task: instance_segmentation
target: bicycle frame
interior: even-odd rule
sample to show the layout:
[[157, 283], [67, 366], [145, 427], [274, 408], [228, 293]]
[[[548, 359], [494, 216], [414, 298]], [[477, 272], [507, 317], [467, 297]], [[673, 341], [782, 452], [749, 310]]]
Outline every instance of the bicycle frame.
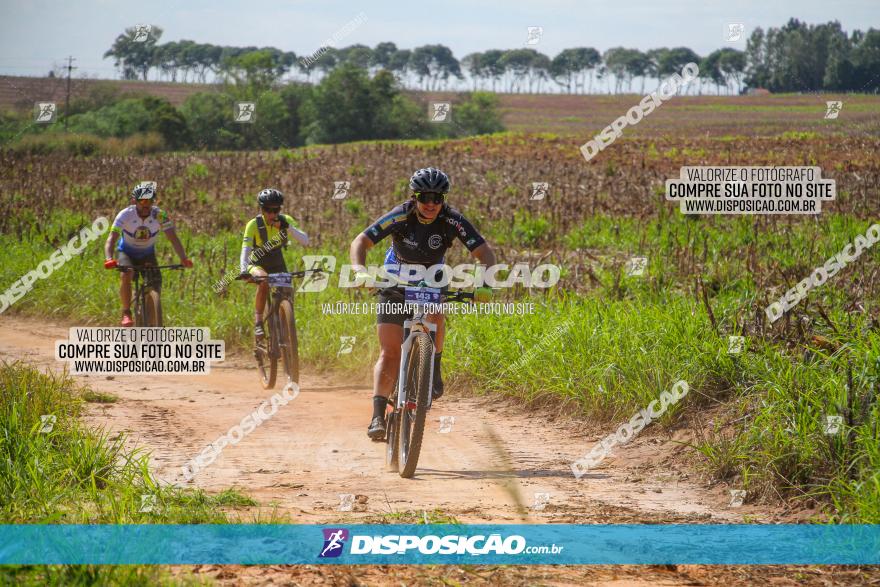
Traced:
[[[432, 347], [436, 348], [436, 339], [437, 325], [426, 320], [425, 304], [429, 302], [409, 301], [408, 303], [414, 306], [413, 317], [404, 321], [404, 340], [401, 346], [401, 354], [396, 391], [397, 395], [395, 411], [401, 410], [405, 405], [406, 397], [405, 393], [407, 360], [415, 337], [415, 333], [422, 332], [429, 334], [432, 343]], [[433, 302], [442, 300], [449, 301], [461, 301], [474, 298], [472, 293], [457, 292], [444, 294]], [[430, 372], [429, 389], [433, 389], [434, 359], [433, 351], [430, 355]], [[400, 286], [405, 290], [408, 286], [397, 285], [382, 290], [388, 292], [395, 292], [391, 295], [401, 296]], [[429, 395], [428, 404], [429, 409], [432, 404], [433, 397]]]
[[[268, 328], [268, 336], [257, 342], [254, 351], [264, 388], [268, 389], [273, 386], [276, 378], [278, 361], [282, 360], [288, 377], [298, 381], [299, 371], [298, 346], [294, 313], [294, 301], [292, 281], [294, 277], [302, 277], [311, 272], [324, 272], [323, 269], [311, 269], [292, 273], [282, 272], [259, 276], [254, 276], [242, 273], [237, 279], [258, 283], [265, 282], [268, 287], [266, 312], [263, 319]], [[285, 299], [289, 304], [290, 324], [284, 324], [281, 308]], [[287, 330], [287, 335], [283, 334]]]
[[134, 313], [136, 317], [140, 317], [139, 321], [143, 321], [143, 314], [146, 301], [146, 297], [147, 291], [152, 289], [147, 284], [145, 274], [150, 271], [154, 271], [158, 272], [164, 269], [182, 269], [184, 265], [178, 264], [171, 265], [147, 266], [140, 267], [130, 266], [120, 266], [116, 268], [121, 272], [133, 271], [134, 275], [132, 281], [132, 289], [133, 287], [132, 299], [135, 309]]
[[[291, 273], [274, 273], [263, 276], [252, 276], [249, 278], [255, 282], [268, 281], [270, 285], [268, 295], [267, 304], [268, 310], [264, 319], [269, 319], [273, 317], [277, 318], [279, 304], [284, 299], [288, 299], [293, 302], [292, 287], [292, 279], [296, 277], [302, 277], [309, 273], [321, 273], [326, 271], [321, 269], [310, 269]], [[244, 279], [241, 276], [236, 279]]]
[[[400, 347], [400, 363], [397, 374], [397, 400], [395, 404], [395, 411], [399, 411], [404, 407], [406, 400], [405, 388], [406, 384], [406, 371], [407, 361], [417, 332], [426, 332], [431, 338], [431, 345], [436, 349], [437, 339], [437, 325], [428, 321], [424, 306], [428, 303], [436, 303], [442, 301], [461, 301], [474, 298], [472, 293], [460, 292], [441, 294], [434, 288], [434, 297], [429, 301], [410, 300], [406, 303], [414, 306], [413, 317], [403, 322], [403, 343]], [[418, 286], [406, 286], [402, 284], [381, 289], [395, 297], [405, 297], [401, 288], [405, 291], [410, 288], [431, 289]], [[429, 389], [434, 389], [434, 354], [432, 351], [431, 356]], [[433, 404], [433, 397], [428, 396], [428, 408]]]
[[433, 402], [434, 355], [438, 325], [427, 320], [427, 305], [451, 301], [462, 301], [473, 298], [473, 294], [462, 292], [442, 293], [440, 289], [425, 287], [423, 282], [416, 286], [399, 285], [378, 290], [387, 294], [390, 299], [401, 298], [405, 304], [412, 306], [412, 318], [404, 320], [404, 336], [401, 346], [401, 355], [395, 392], [397, 396], [387, 402], [393, 406], [386, 435], [386, 462], [393, 471], [400, 473], [401, 477], [410, 478], [415, 474], [420, 453], [423, 447], [426, 415]]
[[265, 279], [270, 283], [267, 302], [268, 311], [265, 318], [270, 321], [270, 338], [268, 351], [270, 358], [281, 358], [281, 343], [279, 339], [281, 330], [281, 324], [279, 320], [279, 312], [280, 302], [285, 299], [293, 301], [292, 292], [292, 279], [295, 274], [285, 273], [277, 273], [268, 275]]
[[[436, 343], [436, 337], [437, 325], [426, 320], [426, 315], [423, 304], [417, 304], [412, 319], [404, 320], [404, 341], [401, 347], [401, 354], [398, 377], [397, 390], [397, 399], [395, 410], [399, 411], [404, 408], [406, 400], [405, 388], [406, 382], [406, 375], [405, 371], [409, 354], [417, 332], [425, 332], [429, 334], [433, 348]], [[433, 389], [434, 357], [433, 351], [430, 355], [430, 370], [429, 389]], [[428, 406], [430, 409], [432, 402], [432, 395], [428, 397]]]

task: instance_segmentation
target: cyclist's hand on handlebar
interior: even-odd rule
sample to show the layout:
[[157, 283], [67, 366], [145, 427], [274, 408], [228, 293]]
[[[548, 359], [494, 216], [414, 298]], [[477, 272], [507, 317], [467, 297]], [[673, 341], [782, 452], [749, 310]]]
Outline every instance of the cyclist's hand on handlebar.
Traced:
[[118, 267], [118, 262], [114, 259], [110, 258], [105, 260], [104, 264], [104, 268], [110, 270], [108, 269], [113, 269]]
[[354, 283], [357, 284], [353, 287], [359, 288], [374, 289], [368, 284], [373, 280], [373, 276], [362, 266], [354, 266]]
[[475, 303], [486, 303], [490, 302], [493, 296], [493, 291], [491, 287], [479, 287], [474, 290], [474, 299], [473, 297]]
[[186, 268], [192, 268], [193, 264], [192, 260], [187, 258], [188, 259], [183, 259], [181, 260], [181, 264]]

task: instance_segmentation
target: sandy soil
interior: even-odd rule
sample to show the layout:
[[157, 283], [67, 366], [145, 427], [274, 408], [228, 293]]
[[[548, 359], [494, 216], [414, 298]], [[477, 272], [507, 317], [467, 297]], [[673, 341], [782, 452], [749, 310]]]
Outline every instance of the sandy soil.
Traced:
[[[397, 521], [387, 515], [411, 512], [402, 522], [436, 509], [465, 523], [501, 522], [634, 523], [781, 521], [781, 511], [754, 505], [730, 507], [729, 487], [706, 484], [680, 457], [690, 433], [647, 429], [629, 445], [619, 447], [596, 471], [576, 480], [568, 466], [611, 430], [530, 413], [517, 406], [487, 398], [458, 395], [454, 389], [432, 408], [417, 474], [411, 481], [384, 470], [384, 444], [370, 441], [365, 433], [371, 411], [370, 388], [345, 382], [343, 377], [304, 373], [301, 394], [236, 445], [226, 447], [219, 458], [185, 484], [214, 492], [234, 486], [255, 498], [265, 510], [274, 506], [297, 523]], [[92, 389], [114, 393], [120, 400], [112, 404], [89, 404], [88, 423], [128, 435], [130, 442], [149, 450], [156, 475], [169, 483], [180, 482], [180, 467], [274, 393], [262, 389], [247, 357], [231, 357], [204, 376], [79, 376]], [[199, 566], [175, 568], [176, 572], [193, 571], [226, 584], [368, 584], [467, 583], [514, 584], [690, 585], [762, 581], [780, 584], [824, 584], [867, 579], [856, 570], [770, 567], [336, 567], [240, 567]], [[59, 372], [64, 364], [54, 359], [54, 341], [66, 339], [69, 325], [4, 316], [0, 320], [0, 360], [25, 360]], [[362, 495], [351, 511], [343, 511], [340, 494]], [[440, 417], [453, 416], [451, 431], [441, 432]], [[550, 494], [545, 506], [541, 507], [536, 494]]]

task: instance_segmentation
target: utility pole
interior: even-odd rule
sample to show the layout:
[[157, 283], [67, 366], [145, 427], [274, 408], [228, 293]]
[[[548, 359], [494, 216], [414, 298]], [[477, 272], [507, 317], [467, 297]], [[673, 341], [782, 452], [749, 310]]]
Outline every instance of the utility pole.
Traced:
[[70, 94], [71, 80], [71, 75], [72, 69], [76, 69], [72, 65], [72, 63], [75, 59], [70, 56], [68, 57], [67, 74], [66, 97], [64, 119], [64, 128], [66, 132], [68, 127], [69, 107]]

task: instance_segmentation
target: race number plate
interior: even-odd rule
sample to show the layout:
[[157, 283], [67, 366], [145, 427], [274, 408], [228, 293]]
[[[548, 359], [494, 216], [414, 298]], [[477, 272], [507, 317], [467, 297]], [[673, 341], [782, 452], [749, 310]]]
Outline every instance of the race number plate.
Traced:
[[273, 273], [268, 275], [268, 280], [271, 287], [284, 287], [288, 288], [292, 287], [291, 283], [292, 279], [292, 275], [289, 273]]
[[439, 304], [441, 301], [441, 294], [440, 290], [436, 288], [420, 287], [405, 287], [405, 303], [422, 304], [434, 303]]

